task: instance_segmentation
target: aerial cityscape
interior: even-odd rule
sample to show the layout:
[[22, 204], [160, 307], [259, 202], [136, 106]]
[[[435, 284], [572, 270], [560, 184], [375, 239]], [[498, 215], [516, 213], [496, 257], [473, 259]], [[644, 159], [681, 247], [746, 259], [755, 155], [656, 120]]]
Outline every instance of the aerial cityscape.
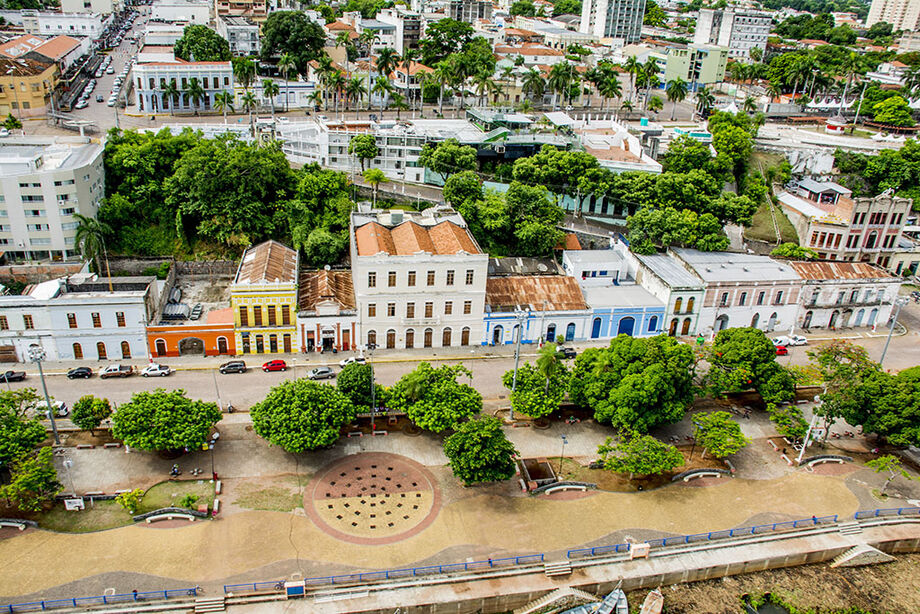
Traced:
[[230, 612], [570, 614], [914, 614], [920, 610], [920, 166], [920, 0], [0, 0], [0, 363], [0, 612]]

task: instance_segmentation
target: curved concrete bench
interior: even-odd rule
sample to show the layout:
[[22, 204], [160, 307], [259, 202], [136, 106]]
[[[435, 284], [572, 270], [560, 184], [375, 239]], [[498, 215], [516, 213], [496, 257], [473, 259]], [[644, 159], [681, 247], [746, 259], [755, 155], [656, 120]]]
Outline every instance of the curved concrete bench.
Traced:
[[149, 517], [145, 519], [145, 522], [149, 524], [150, 523], [162, 520], [166, 520], [181, 519], [193, 522], [196, 520], [196, 517], [189, 514], [183, 514], [169, 513], [167, 514], [162, 514]]
[[830, 458], [827, 457], [823, 458], [818, 458], [810, 461], [806, 464], [811, 467], [819, 464], [833, 462], [841, 464], [844, 464], [844, 459], [840, 458]]
[[582, 485], [560, 485], [558, 486], [551, 487], [543, 491], [543, 494], [551, 494], [555, 492], [561, 492], [570, 490], [585, 491], [588, 489]]
[[705, 471], [693, 473], [682, 478], [685, 483], [692, 479], [704, 477], [710, 477], [721, 478], [722, 476], [721, 472], [711, 471], [712, 472]]
[[27, 525], [25, 523], [6, 521], [0, 521], [0, 528], [6, 527], [11, 528], [16, 528], [21, 531], [24, 531]]

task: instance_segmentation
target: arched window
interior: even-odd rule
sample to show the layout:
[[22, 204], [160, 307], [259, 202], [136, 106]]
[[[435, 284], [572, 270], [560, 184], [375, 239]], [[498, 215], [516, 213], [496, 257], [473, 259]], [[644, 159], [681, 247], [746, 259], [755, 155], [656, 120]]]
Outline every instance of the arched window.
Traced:
[[601, 330], [602, 325], [602, 321], [599, 317], [594, 319], [592, 325], [591, 338], [595, 339], [599, 338]]
[[433, 343], [433, 329], [427, 327], [424, 331], [424, 335], [423, 344], [425, 348], [431, 348]]
[[283, 342], [283, 351], [286, 353], [290, 353], [292, 349], [292, 339], [290, 334], [286, 333], [282, 336]]
[[[218, 353], [222, 355], [228, 353], [228, 341], [226, 337], [220, 336], [217, 340], [218, 349]], [[164, 345], [164, 354], [165, 352], [165, 343]]]
[[396, 330], [391, 329], [386, 332], [386, 345], [387, 349], [394, 349], [396, 344]]
[[104, 342], [97, 342], [96, 346], [97, 348], [97, 352], [98, 360], [107, 360], [107, 355], [106, 348]]
[[653, 332], [657, 331], [658, 327], [658, 316], [652, 316], [649, 320], [647, 332]]
[[410, 328], [406, 330], [405, 345], [405, 349], [412, 349], [414, 346], [414, 330]]
[[269, 335], [269, 352], [274, 354], [278, 352], [278, 348], [277, 335], [273, 333]]
[[715, 330], [718, 331], [724, 330], [728, 327], [729, 319], [728, 315], [722, 314], [716, 319], [716, 323]]
[[73, 343], [73, 349], [74, 359], [79, 360], [83, 358], [83, 352], [82, 347], [80, 343]]
[[770, 316], [767, 327], [767, 332], [773, 332], [776, 326], [778, 319], [778, 315], [775, 311]]
[[806, 329], [810, 328], [812, 322], [813, 316], [813, 311], [807, 311], [804, 317], [802, 325], [803, 328]]
[[167, 352], [167, 345], [165, 339], [157, 339], [155, 342], [155, 352], [156, 356], [165, 356]]
[[556, 324], [549, 324], [546, 330], [546, 341], [548, 342], [555, 343], [556, 339]]
[[681, 335], [688, 335], [690, 331], [691, 322], [691, 318], [686, 318], [683, 322], [681, 333]]
[[470, 327], [464, 327], [461, 332], [461, 346], [468, 346], [470, 341]]
[[869, 234], [867, 238], [865, 247], [868, 249], [874, 248], [877, 240], [878, 235], [877, 231], [872, 230]]
[[493, 328], [493, 332], [492, 345], [500, 345], [503, 341], [503, 327], [499, 325]]
[[674, 313], [679, 313], [681, 312], [682, 304], [682, 297], [681, 299], [680, 297], [676, 299], [674, 306]]
[[377, 340], [376, 333], [373, 329], [367, 332], [367, 344], [368, 348], [372, 348], [376, 346]]
[[630, 316], [626, 316], [628, 317], [621, 318], [618, 325], [618, 330], [617, 335], [624, 334], [631, 336], [634, 334], [635, 323], [635, 319]]
[[570, 341], [574, 340], [576, 327], [575, 323], [569, 323], [566, 328], [565, 340]]
[[694, 306], [695, 301], [695, 297], [690, 297], [687, 302], [686, 311], [688, 313], [692, 313]]
[[130, 344], [126, 341], [122, 341], [120, 345], [123, 359], [130, 359], [131, 355]]
[[759, 313], [755, 313], [752, 318], [751, 325], [752, 328], [757, 328], [759, 323]]
[[667, 333], [671, 336], [675, 336], [677, 332], [677, 329], [679, 322], [677, 318], [673, 318], [671, 322], [669, 328], [669, 333]]
[[447, 327], [443, 329], [442, 338], [442, 347], [449, 347], [451, 344], [451, 335], [452, 333], [451, 328]]

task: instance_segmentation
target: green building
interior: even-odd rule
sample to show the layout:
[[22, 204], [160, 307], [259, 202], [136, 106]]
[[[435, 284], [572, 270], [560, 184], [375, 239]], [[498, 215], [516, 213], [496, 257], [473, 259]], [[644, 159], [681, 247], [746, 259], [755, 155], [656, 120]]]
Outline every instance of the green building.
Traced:
[[728, 48], [721, 46], [705, 44], [701, 45], [693, 44], [686, 47], [668, 49], [664, 81], [667, 82], [679, 77], [693, 86], [707, 85], [723, 81], [728, 57]]

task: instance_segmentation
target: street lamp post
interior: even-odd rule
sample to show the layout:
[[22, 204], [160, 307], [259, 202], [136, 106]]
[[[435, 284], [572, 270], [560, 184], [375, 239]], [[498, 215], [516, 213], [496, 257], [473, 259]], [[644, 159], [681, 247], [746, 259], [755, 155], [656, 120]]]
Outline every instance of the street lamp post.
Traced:
[[221, 398], [217, 379], [216, 375], [218, 371], [216, 369], [212, 371], [212, 375], [215, 387], [216, 394], [217, 398], [217, 403], [220, 411], [223, 412], [223, 410]]
[[896, 327], [901, 308], [909, 301], [906, 297], [899, 297], [895, 299], [896, 311], [891, 323], [886, 341], [879, 363], [883, 364], [887, 353], [894, 329]]
[[42, 362], [45, 358], [45, 352], [40, 346], [33, 346], [29, 348], [29, 359], [37, 365], [39, 372], [45, 399], [46, 405], [52, 428], [55, 445], [60, 445], [60, 440], [56, 425], [55, 416], [55, 410], [50, 401], [42, 366]]
[[68, 458], [63, 461], [63, 465], [67, 470], [67, 472], [71, 487], [71, 493], [76, 497], [76, 492], [73, 478], [71, 469], [73, 464], [73, 460]]
[[[520, 352], [523, 334], [523, 326], [530, 313], [528, 308], [526, 312], [522, 311], [518, 311], [515, 315], [518, 324], [518, 328], [515, 352], [515, 362], [511, 394], [513, 396], [516, 389], [517, 379], [520, 357]], [[513, 402], [509, 398], [509, 417], [510, 421], [514, 422], [514, 413]]]
[[567, 443], [567, 437], [564, 433], [560, 436], [562, 443], [562, 448], [559, 466], [559, 474], [561, 477], [563, 469], [564, 453], [565, 447]]

